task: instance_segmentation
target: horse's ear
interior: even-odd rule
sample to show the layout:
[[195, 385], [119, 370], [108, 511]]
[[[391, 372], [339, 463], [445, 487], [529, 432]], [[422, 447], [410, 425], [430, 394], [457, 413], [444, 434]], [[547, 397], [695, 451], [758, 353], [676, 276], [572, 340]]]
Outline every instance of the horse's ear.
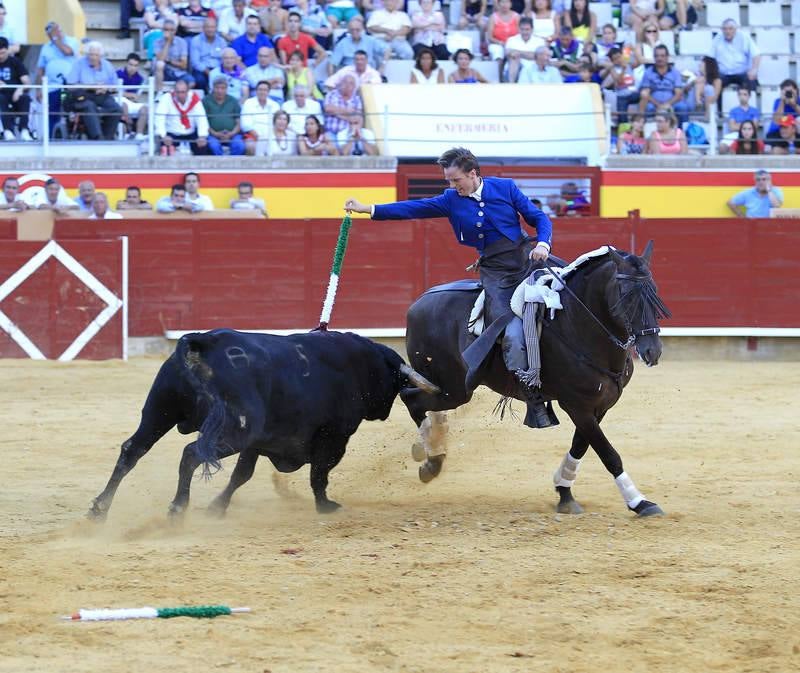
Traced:
[[609, 247], [609, 252], [611, 256], [614, 260], [617, 265], [624, 265], [627, 263], [624, 257], [618, 253], [615, 249]]
[[654, 245], [654, 242], [651, 238], [646, 245], [644, 250], [641, 256], [642, 260], [649, 266], [651, 258]]

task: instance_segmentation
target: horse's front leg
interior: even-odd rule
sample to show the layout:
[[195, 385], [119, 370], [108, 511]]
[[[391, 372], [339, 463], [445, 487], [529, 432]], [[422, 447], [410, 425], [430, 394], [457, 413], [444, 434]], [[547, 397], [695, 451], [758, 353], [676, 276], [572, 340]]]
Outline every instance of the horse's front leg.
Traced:
[[[646, 499], [636, 486], [631, 478], [624, 470], [622, 460], [619, 454], [610, 443], [600, 427], [600, 423], [593, 413], [564, 408], [576, 426], [576, 430], [592, 447], [606, 468], [611, 474], [628, 509], [642, 517], [647, 516], [660, 515], [664, 513], [657, 504]], [[572, 448], [567, 456], [571, 454]]]
[[574, 484], [581, 461], [589, 447], [589, 443], [577, 429], [573, 435], [572, 444], [553, 476], [554, 485], [559, 497], [559, 502], [556, 509], [559, 514], [579, 514], [584, 511], [581, 505], [574, 499], [571, 489]]

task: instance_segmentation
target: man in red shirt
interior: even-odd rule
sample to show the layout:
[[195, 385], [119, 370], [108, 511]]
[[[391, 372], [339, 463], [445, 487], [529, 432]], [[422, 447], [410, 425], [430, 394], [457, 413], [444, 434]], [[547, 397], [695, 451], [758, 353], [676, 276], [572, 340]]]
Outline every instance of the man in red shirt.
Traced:
[[309, 50], [313, 49], [316, 55], [316, 63], [319, 64], [326, 56], [326, 52], [311, 35], [300, 31], [302, 18], [300, 14], [293, 10], [288, 14], [288, 32], [276, 42], [281, 64], [287, 64], [290, 55], [298, 50], [303, 56], [304, 67], [308, 65], [308, 58]]

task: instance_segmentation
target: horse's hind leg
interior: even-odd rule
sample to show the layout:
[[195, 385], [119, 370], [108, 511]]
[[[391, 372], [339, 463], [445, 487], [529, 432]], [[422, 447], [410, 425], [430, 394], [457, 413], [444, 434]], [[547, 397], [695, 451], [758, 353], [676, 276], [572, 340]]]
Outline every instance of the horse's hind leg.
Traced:
[[554, 485], [559, 497], [559, 501], [556, 512], [564, 514], [580, 514], [584, 510], [574, 498], [571, 490], [577, 475], [581, 460], [588, 449], [589, 443], [577, 429], [573, 436], [571, 448], [566, 454], [553, 476]]
[[584, 412], [575, 412], [565, 407], [565, 409], [576, 426], [577, 431], [588, 441], [606, 468], [614, 478], [616, 484], [628, 508], [639, 516], [660, 515], [664, 513], [658, 505], [646, 499], [636, 487], [629, 475], [624, 471], [621, 457], [608, 440], [600, 427], [599, 421], [593, 414]]

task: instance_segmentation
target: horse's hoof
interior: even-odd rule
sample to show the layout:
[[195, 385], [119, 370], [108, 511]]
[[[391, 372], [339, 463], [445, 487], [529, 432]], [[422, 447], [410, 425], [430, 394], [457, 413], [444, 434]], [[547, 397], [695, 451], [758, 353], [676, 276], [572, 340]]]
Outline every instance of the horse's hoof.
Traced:
[[424, 483], [428, 483], [438, 476], [441, 471], [443, 463], [443, 457], [433, 457], [427, 459], [419, 468], [419, 479]]
[[86, 513], [86, 518], [96, 523], [102, 523], [106, 521], [107, 515], [107, 510], [101, 509], [94, 504]]
[[221, 519], [225, 517], [227, 509], [228, 508], [217, 502], [213, 500], [208, 506], [206, 510], [206, 514], [210, 517]]
[[174, 503], [171, 503], [168, 508], [167, 514], [170, 521], [177, 521], [183, 518], [186, 510], [186, 507], [182, 505], [178, 505]]
[[425, 460], [426, 456], [425, 448], [422, 442], [417, 441], [412, 444], [411, 453], [412, 457], [415, 462], [421, 462]]
[[665, 513], [656, 503], [644, 500], [632, 511], [635, 511], [638, 517], [663, 516]]
[[341, 505], [337, 502], [330, 500], [325, 500], [321, 501], [316, 501], [316, 509], [318, 513], [324, 514], [328, 514], [332, 513], [341, 508]]
[[556, 509], [557, 513], [562, 514], [581, 514], [585, 511], [580, 504], [575, 500], [571, 500], [569, 501], [559, 502]]

